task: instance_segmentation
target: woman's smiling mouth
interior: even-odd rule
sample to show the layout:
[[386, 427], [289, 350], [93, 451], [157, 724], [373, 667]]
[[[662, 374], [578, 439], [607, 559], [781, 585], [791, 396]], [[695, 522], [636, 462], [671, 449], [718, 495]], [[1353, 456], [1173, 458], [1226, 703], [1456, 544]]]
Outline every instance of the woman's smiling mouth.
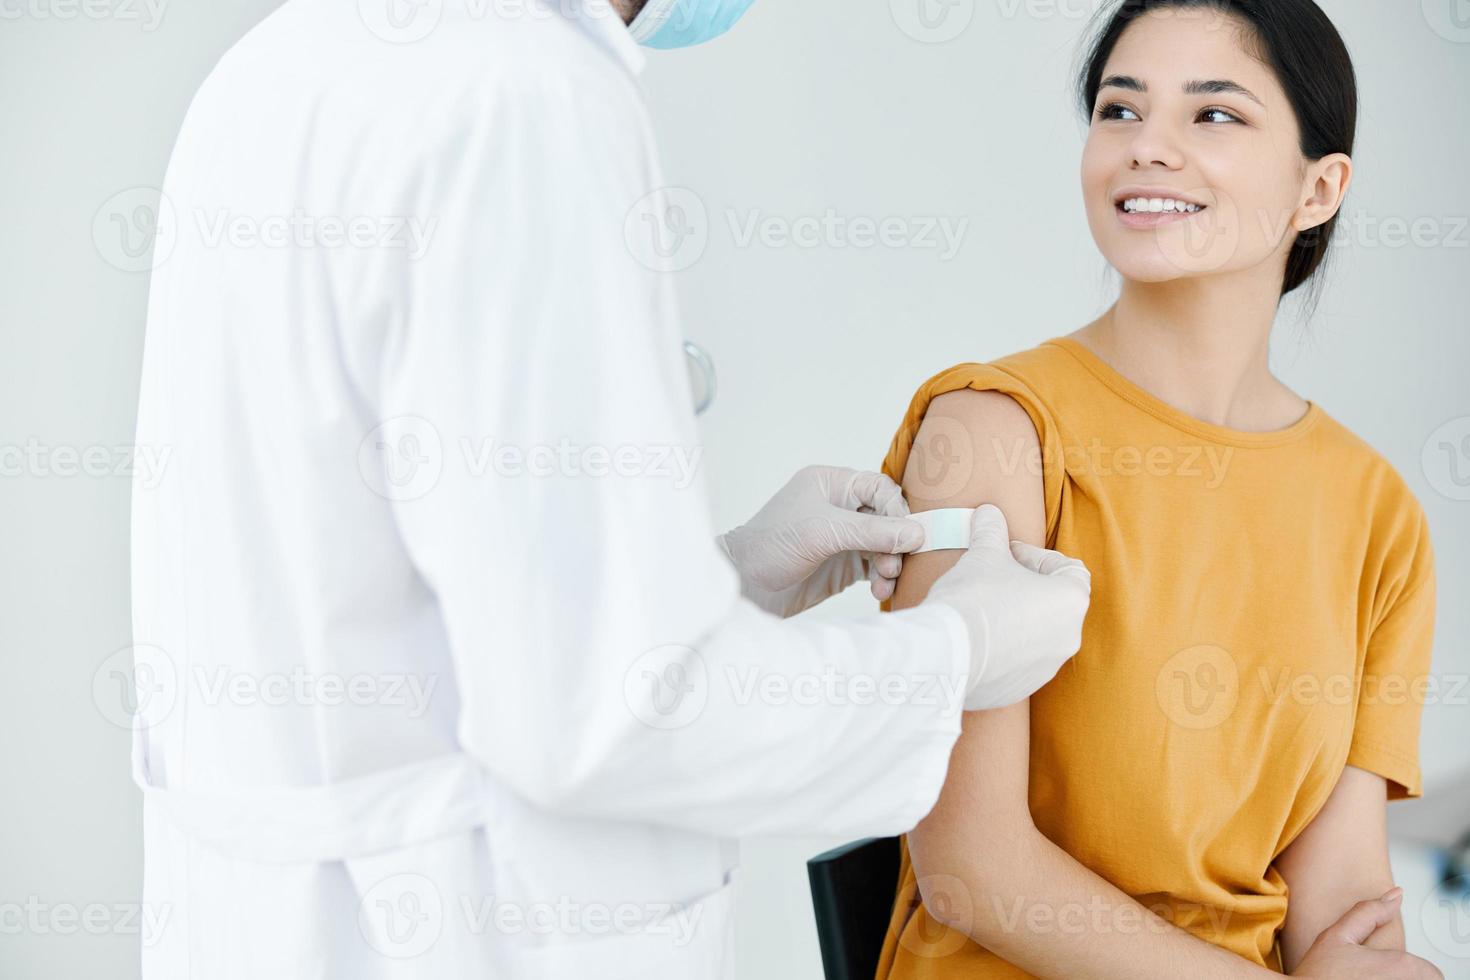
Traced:
[[1208, 209], [1206, 205], [1181, 197], [1158, 193], [1149, 193], [1148, 189], [1137, 191], [1129, 189], [1115, 199], [1115, 210], [1124, 226], [1133, 229], [1148, 229], [1192, 217]]

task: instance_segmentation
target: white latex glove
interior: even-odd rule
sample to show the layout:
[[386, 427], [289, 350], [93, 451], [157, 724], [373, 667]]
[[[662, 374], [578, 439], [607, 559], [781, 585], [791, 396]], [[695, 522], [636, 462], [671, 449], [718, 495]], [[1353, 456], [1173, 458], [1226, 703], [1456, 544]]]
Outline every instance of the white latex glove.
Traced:
[[988, 504], [977, 508], [973, 518], [970, 548], [953, 568], [934, 583], [924, 601], [946, 603], [960, 612], [970, 630], [972, 662], [965, 703], [966, 711], [1004, 707], [1026, 699], [1052, 679], [1065, 661], [1080, 649], [1082, 624], [1090, 602], [1090, 572], [1078, 560], [1019, 541], [1010, 541], [1005, 517], [997, 507]]
[[868, 577], [873, 595], [881, 601], [891, 596], [902, 566], [902, 555], [923, 545], [923, 527], [908, 518], [909, 510], [899, 486], [884, 474], [825, 466], [808, 466], [799, 471], [749, 522], [722, 535], [717, 539], [740, 574], [742, 593], [769, 612], [785, 617], [794, 615]]

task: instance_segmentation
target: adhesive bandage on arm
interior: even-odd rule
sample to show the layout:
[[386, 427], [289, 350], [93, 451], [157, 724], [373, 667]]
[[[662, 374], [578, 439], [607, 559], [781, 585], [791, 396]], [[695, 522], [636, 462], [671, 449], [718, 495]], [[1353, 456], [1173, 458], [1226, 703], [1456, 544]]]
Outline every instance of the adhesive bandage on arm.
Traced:
[[910, 554], [947, 550], [968, 550], [970, 546], [971, 527], [974, 510], [970, 508], [949, 508], [909, 514], [909, 518], [924, 527], [925, 541], [922, 546]]

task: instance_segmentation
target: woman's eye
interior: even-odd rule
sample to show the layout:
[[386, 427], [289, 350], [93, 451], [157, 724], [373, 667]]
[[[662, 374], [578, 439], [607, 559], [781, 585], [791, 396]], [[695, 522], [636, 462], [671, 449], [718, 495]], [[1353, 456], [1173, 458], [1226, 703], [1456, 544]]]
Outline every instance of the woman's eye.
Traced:
[[1210, 108], [1202, 111], [1201, 116], [1217, 115], [1225, 117], [1224, 121], [1231, 122], [1242, 122], [1242, 120], [1229, 111], [1219, 108]]
[[1122, 113], [1132, 113], [1132, 110], [1121, 104], [1115, 103], [1111, 103], [1101, 106], [1097, 113], [1097, 118], [1102, 120], [1119, 119]]

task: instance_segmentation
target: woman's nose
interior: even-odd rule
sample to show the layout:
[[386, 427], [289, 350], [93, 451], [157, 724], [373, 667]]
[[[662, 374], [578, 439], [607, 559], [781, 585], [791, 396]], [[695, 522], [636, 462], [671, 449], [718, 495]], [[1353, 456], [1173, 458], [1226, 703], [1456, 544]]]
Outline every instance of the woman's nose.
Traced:
[[1154, 117], [1138, 126], [1129, 149], [1134, 167], [1145, 167], [1156, 164], [1175, 169], [1183, 165], [1183, 155], [1179, 135], [1169, 123]]

